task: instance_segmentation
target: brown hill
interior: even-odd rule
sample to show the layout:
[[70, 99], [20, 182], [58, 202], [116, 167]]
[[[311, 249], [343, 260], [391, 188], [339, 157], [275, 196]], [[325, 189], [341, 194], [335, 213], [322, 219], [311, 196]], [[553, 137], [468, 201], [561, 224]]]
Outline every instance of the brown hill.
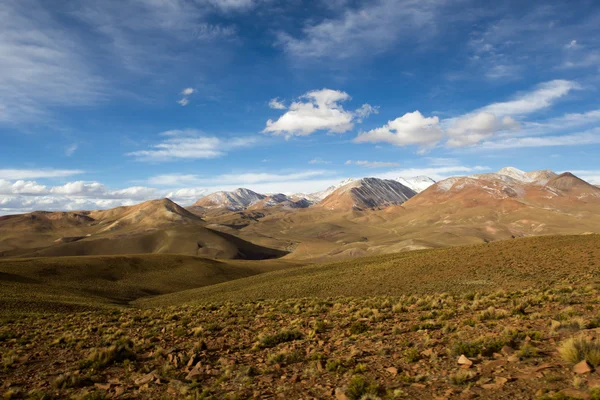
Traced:
[[[586, 232], [599, 232], [600, 220], [600, 197], [581, 196], [572, 189], [568, 191], [553, 188], [553, 183], [545, 182], [549, 177], [554, 182], [564, 180], [549, 171], [536, 171], [528, 173], [505, 169], [503, 174], [486, 174], [468, 177], [450, 178], [437, 183], [400, 205], [393, 205], [380, 209], [351, 209], [355, 199], [347, 193], [352, 184], [342, 191], [343, 196], [326, 199], [323, 204], [306, 209], [264, 213], [258, 218], [229, 214], [207, 219], [209, 223], [222, 224], [214, 229], [226, 230], [235, 226], [235, 234], [247, 240], [252, 240], [265, 246], [294, 251], [285, 258], [321, 261], [340, 259], [418, 249], [480, 243], [522, 236], [563, 234], [580, 234]], [[347, 208], [325, 207], [335, 201]], [[589, 189], [588, 184], [577, 181], [583, 187]]]
[[569, 172], [566, 172], [549, 180], [546, 186], [547, 188], [554, 189], [573, 196], [591, 196], [600, 197], [600, 189], [593, 185], [592, 185]]
[[258, 259], [279, 257], [285, 255], [285, 251], [271, 249], [256, 245], [228, 234], [214, 231], [207, 228], [205, 222], [199, 217], [167, 199], [148, 201], [132, 207], [119, 207], [111, 210], [74, 213], [34, 213], [0, 219], [0, 256], [71, 256], [127, 254], [172, 253], [226, 259], [241, 258]]

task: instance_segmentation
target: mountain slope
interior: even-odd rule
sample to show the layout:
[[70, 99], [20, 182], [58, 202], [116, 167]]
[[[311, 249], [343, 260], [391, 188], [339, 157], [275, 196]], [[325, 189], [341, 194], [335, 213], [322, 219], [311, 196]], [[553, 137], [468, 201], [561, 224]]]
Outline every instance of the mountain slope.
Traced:
[[261, 200], [265, 199], [266, 195], [259, 194], [251, 190], [243, 188], [239, 188], [234, 191], [230, 192], [223, 191], [210, 194], [198, 200], [192, 207], [201, 207], [207, 209], [226, 209], [232, 211], [238, 211], [243, 210]]
[[383, 207], [403, 203], [410, 198], [416, 195], [416, 192], [396, 181], [390, 180], [384, 180], [376, 178], [364, 178], [359, 180], [351, 182], [337, 189], [317, 205], [320, 207], [331, 210], [338, 210], [365, 209]]
[[167, 199], [146, 201], [136, 206], [114, 208], [109, 210], [74, 213], [36, 213], [0, 218], [0, 256], [16, 257], [71, 256], [125, 254], [173, 253], [224, 259], [246, 258], [253, 259], [274, 258], [284, 256], [286, 252], [257, 245], [230, 235], [226, 235], [207, 228], [205, 222], [199, 217]]

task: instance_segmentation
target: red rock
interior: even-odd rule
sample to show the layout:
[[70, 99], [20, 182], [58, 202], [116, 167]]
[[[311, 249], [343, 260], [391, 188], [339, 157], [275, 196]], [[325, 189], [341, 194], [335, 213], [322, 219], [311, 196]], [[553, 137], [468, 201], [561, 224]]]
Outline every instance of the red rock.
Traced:
[[348, 398], [346, 395], [345, 390], [344, 390], [340, 388], [336, 388], [335, 391], [335, 396], [336, 400], [348, 400]]
[[592, 372], [592, 370], [586, 360], [580, 362], [573, 367], [573, 372], [579, 374], [586, 374]]
[[461, 365], [465, 366], [465, 365], [469, 367], [473, 365], [473, 361], [469, 360], [464, 354], [460, 356], [457, 361], [458, 364]]
[[193, 380], [193, 378], [195, 378], [201, 375], [201, 372], [198, 367], [194, 367], [188, 374], [186, 377], [186, 380]]
[[157, 371], [153, 371], [149, 373], [136, 380], [135, 379], [135, 384], [139, 386], [142, 386], [147, 384], [151, 382], [157, 377], [156, 372]]
[[111, 384], [109, 383], [101, 384], [103, 383], [96, 383], [93, 385], [99, 389], [104, 390], [109, 390], [111, 386]]

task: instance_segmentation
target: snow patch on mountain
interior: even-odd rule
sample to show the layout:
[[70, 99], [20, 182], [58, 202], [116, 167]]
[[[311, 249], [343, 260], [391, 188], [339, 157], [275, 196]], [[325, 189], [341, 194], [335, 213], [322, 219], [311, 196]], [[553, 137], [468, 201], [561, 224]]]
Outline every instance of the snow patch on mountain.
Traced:
[[334, 185], [333, 185], [322, 191], [309, 194], [306, 198], [310, 200], [311, 200], [311, 198], [318, 202], [324, 199], [334, 192], [335, 191], [340, 188], [347, 185], [356, 180], [353, 178], [348, 178]]
[[417, 176], [409, 178], [399, 177], [395, 179], [395, 180], [407, 187], [411, 189], [417, 193], [419, 193], [437, 182], [426, 176]]
[[208, 209], [221, 208], [225, 208], [234, 211], [238, 211], [243, 210], [252, 205], [266, 198], [266, 196], [244, 188], [240, 188], [230, 192], [223, 191], [210, 194], [202, 198], [195, 203], [194, 206], [200, 206]]

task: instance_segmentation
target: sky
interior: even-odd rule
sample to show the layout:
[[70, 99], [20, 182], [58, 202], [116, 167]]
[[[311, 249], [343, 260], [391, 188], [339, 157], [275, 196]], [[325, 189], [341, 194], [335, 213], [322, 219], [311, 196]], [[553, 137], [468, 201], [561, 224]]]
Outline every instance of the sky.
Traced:
[[600, 185], [600, 2], [593, 0], [562, 1], [390, 0], [121, 0], [85, 1], [1, 0], [0, 11], [0, 215], [41, 210], [71, 210], [107, 208], [165, 197], [187, 206], [208, 193], [244, 187], [263, 193], [312, 193], [350, 177], [392, 178], [425, 175], [435, 179], [493, 171], [509, 165], [525, 170], [550, 169], [558, 172], [569, 171]]

